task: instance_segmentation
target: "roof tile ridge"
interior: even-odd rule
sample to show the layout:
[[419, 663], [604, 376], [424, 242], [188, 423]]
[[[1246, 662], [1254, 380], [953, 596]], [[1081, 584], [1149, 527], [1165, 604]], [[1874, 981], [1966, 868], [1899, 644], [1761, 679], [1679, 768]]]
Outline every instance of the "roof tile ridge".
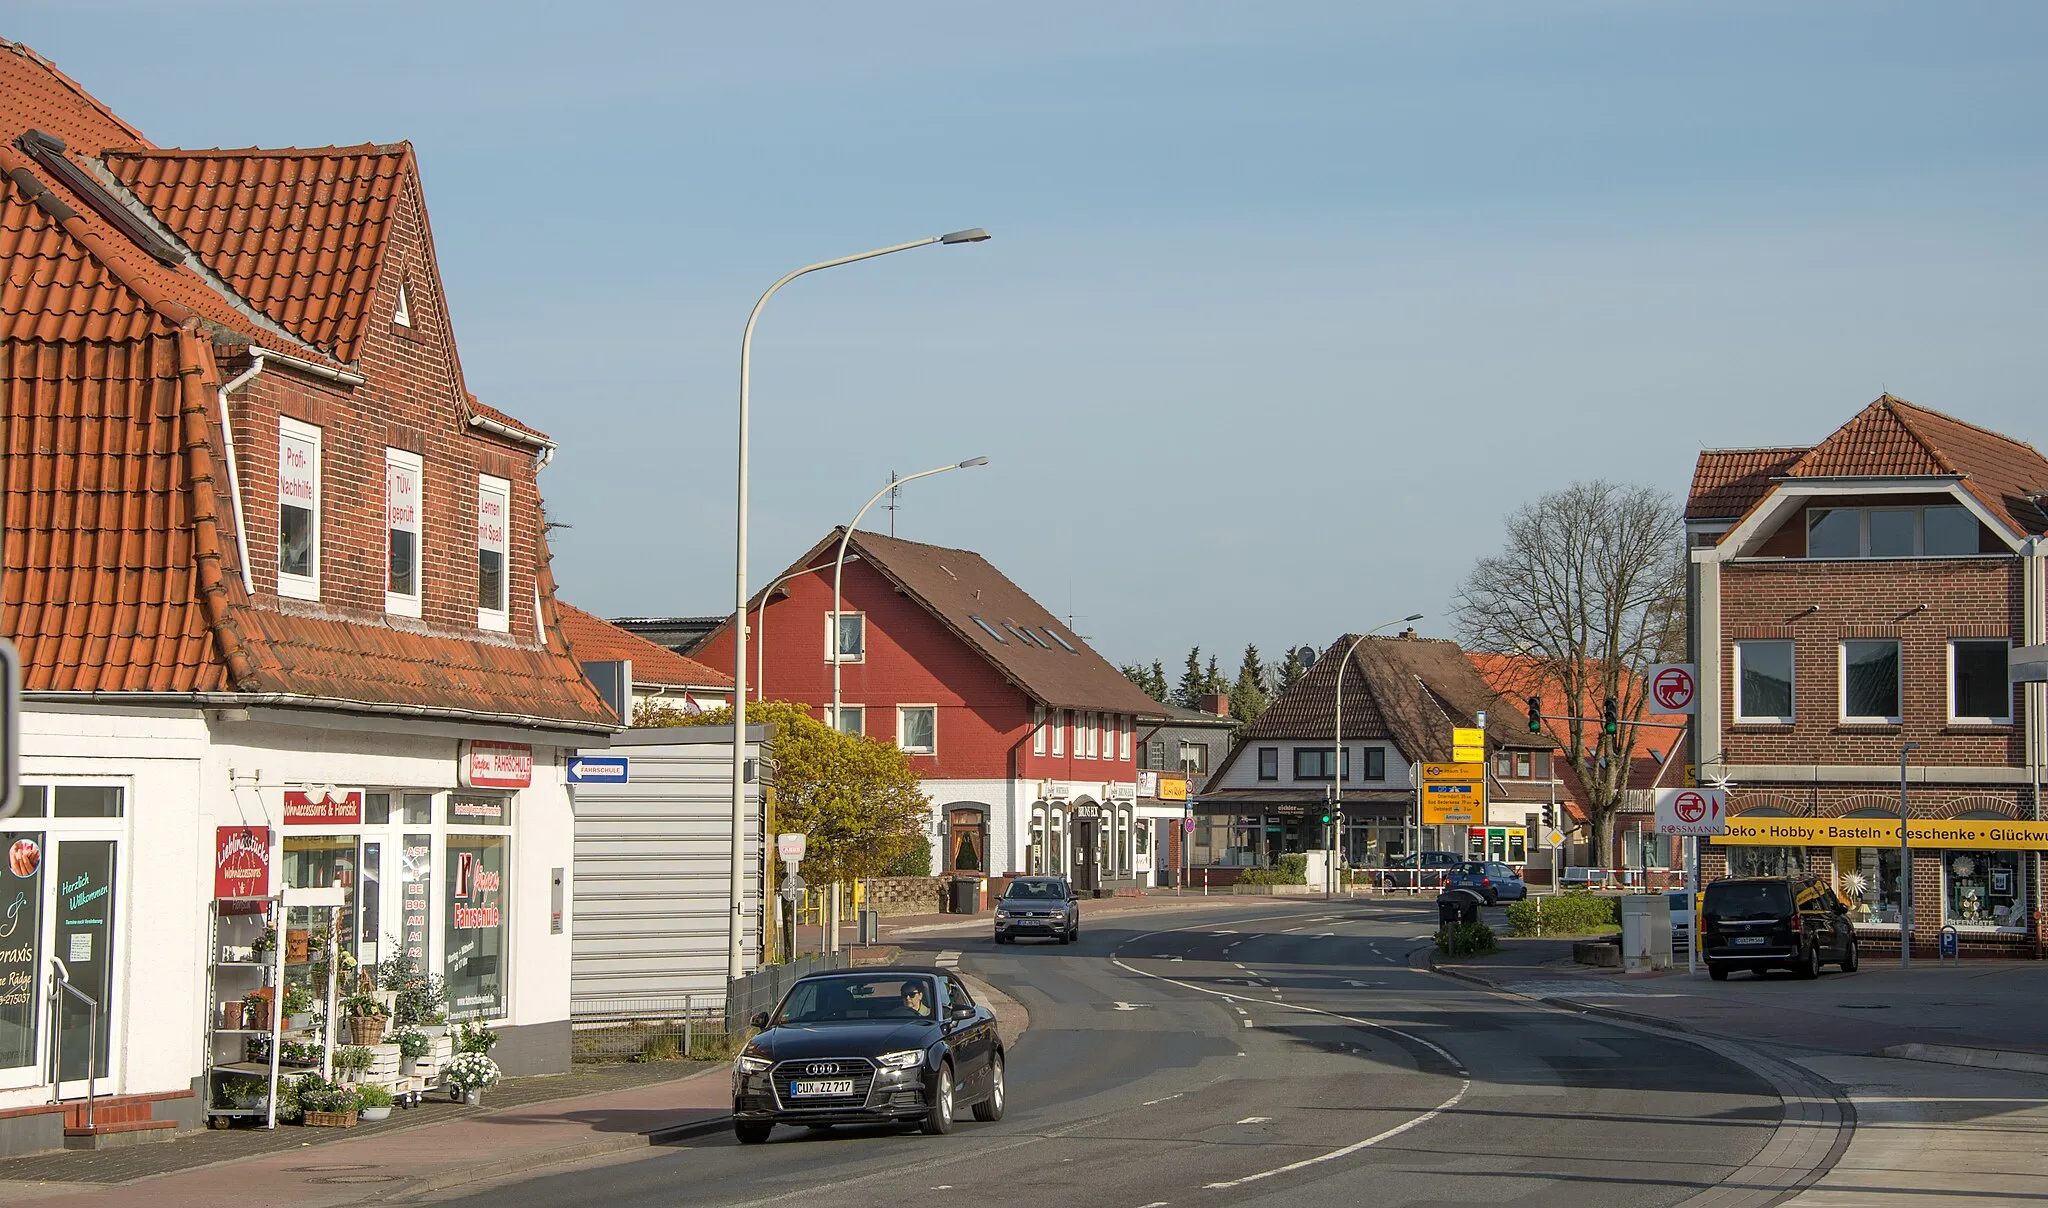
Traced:
[[58, 67], [55, 62], [24, 43], [0, 38], [0, 47], [17, 54], [34, 62], [109, 120], [130, 134], [143, 145], [152, 145], [144, 134]]
[[163, 147], [150, 144], [132, 148], [118, 147], [104, 149], [102, 154], [141, 157], [205, 159], [248, 158], [331, 158], [372, 155], [401, 158], [411, 153], [412, 147], [408, 140], [395, 143], [369, 142], [345, 145], [267, 147], [251, 146], [238, 148], [222, 147]]
[[181, 255], [183, 267], [242, 316], [263, 331], [311, 354], [318, 359], [337, 365], [348, 365], [331, 352], [304, 341], [254, 306], [201, 259], [193, 248], [165, 223], [97, 157], [77, 153], [76, 158], [108, 193], [138, 220]]
[[1701, 456], [1719, 455], [1726, 456], [1760, 453], [1809, 453], [1814, 446], [1806, 445], [1766, 445], [1762, 446], [1721, 447], [1701, 448]]
[[[234, 598], [239, 578], [223, 572], [224, 556], [220, 515], [214, 489], [214, 464], [209, 408], [212, 391], [220, 385], [218, 369], [213, 359], [210, 340], [201, 336], [198, 321], [189, 319], [177, 329], [181, 441], [192, 513], [194, 570], [201, 600], [225, 668], [237, 690], [254, 687], [258, 676], [253, 657], [232, 617], [232, 606], [248, 602]], [[247, 558], [245, 534], [235, 534], [242, 557]]]

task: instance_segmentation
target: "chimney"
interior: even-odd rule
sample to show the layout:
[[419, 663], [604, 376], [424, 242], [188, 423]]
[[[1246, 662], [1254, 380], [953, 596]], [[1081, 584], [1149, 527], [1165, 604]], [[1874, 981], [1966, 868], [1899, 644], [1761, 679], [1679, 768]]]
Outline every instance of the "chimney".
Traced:
[[1200, 696], [1198, 703], [1198, 709], [1202, 712], [1221, 717], [1229, 715], [1230, 698], [1228, 693], [1211, 693]]
[[1400, 633], [1399, 637], [1404, 640], [1414, 640], [1417, 636], [1417, 630], [1411, 626], [1405, 629]]

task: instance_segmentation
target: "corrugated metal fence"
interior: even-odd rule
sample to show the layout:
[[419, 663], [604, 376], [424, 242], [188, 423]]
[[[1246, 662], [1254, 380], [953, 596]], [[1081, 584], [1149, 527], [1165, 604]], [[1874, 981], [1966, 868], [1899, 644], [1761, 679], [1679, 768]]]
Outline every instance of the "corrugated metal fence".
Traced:
[[810, 974], [848, 967], [848, 954], [841, 952], [802, 958], [788, 964], [765, 966], [754, 973], [733, 981], [726, 996], [725, 1027], [732, 1036], [744, 1035], [749, 1019], [758, 1012], [772, 1011], [795, 981]]

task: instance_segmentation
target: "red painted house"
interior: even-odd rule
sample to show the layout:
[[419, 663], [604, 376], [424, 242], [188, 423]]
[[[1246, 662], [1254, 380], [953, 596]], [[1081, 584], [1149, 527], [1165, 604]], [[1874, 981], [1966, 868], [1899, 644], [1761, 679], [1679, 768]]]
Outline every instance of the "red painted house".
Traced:
[[[1165, 712], [1071, 630], [978, 554], [855, 531], [844, 572], [843, 617], [836, 645], [841, 677], [842, 729], [901, 746], [923, 773], [932, 811], [936, 871], [1068, 873], [1084, 889], [1136, 883], [1136, 856], [1148, 843], [1145, 817], [1136, 799], [1135, 724]], [[789, 567], [751, 606], [754, 640], [747, 656], [761, 660], [755, 698], [801, 702], [829, 721], [835, 647], [831, 624], [833, 569], [841, 533], [837, 529]], [[732, 666], [730, 619], [696, 651], [711, 667]]]

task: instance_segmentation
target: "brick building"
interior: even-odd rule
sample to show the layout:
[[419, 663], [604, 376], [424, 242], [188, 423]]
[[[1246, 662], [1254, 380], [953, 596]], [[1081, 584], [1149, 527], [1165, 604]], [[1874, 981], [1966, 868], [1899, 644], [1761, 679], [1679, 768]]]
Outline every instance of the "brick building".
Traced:
[[599, 690], [617, 689], [624, 716], [630, 722], [639, 709], [650, 707], [694, 714], [730, 705], [734, 684], [733, 677], [558, 599], [556, 606], [563, 634], [587, 672], [615, 670]]
[[1964, 952], [2040, 953], [2042, 710], [2007, 683], [2007, 651], [2048, 639], [2044, 577], [2048, 461], [2028, 445], [1886, 395], [1814, 447], [1707, 451], [1700, 456], [1686, 511], [1692, 575], [1694, 644], [1700, 666], [1700, 760], [1703, 778], [1731, 783], [1731, 836], [1702, 846], [1702, 878], [1807, 869], [1827, 876], [1850, 904], [1865, 950], [1897, 949], [1902, 895], [1898, 826], [1901, 757], [1907, 758], [1915, 939], [1931, 950], [1942, 927], [1954, 926]]
[[[409, 145], [192, 152], [158, 147], [26, 46], [0, 45], [0, 419], [6, 442], [0, 632], [17, 644], [24, 668], [23, 809], [12, 822], [8, 892], [31, 922], [4, 941], [31, 985], [0, 1004], [0, 1148], [57, 1143], [49, 1100], [84, 1093], [86, 1076], [158, 1114], [150, 1128], [193, 1123], [210, 1098], [205, 1080], [245, 1065], [245, 1038], [220, 1028], [225, 1003], [253, 995], [261, 969], [225, 967], [209, 935], [217, 858], [247, 862], [245, 888], [341, 889], [340, 946], [371, 968], [405, 954], [448, 981], [450, 1013], [498, 1023], [508, 1071], [567, 1068], [569, 936], [550, 915], [550, 880], [563, 877], [573, 827], [561, 753], [609, 735], [617, 721], [584, 680], [557, 624], [536, 475], [554, 450], [547, 437], [480, 403], [465, 390], [413, 152]], [[61, 954], [73, 984], [103, 1007], [96, 1038], [70, 1008], [51, 1020], [42, 973]], [[301, 907], [274, 921], [282, 932], [321, 925]]]
[[[836, 647], [842, 682], [840, 728], [896, 744], [912, 755], [932, 804], [935, 872], [1066, 872], [1080, 887], [1101, 890], [1139, 883], [1135, 857], [1153, 817], [1179, 817], [1180, 809], [1137, 803], [1134, 742], [1139, 721], [1162, 719], [1162, 710], [1064, 624], [978, 554], [855, 530], [845, 567], [843, 617]], [[750, 604], [761, 698], [802, 703], [830, 722], [834, 645], [832, 582], [840, 529], [796, 561]], [[699, 647], [696, 656], [712, 666], [731, 666], [734, 651], [729, 619]]]

